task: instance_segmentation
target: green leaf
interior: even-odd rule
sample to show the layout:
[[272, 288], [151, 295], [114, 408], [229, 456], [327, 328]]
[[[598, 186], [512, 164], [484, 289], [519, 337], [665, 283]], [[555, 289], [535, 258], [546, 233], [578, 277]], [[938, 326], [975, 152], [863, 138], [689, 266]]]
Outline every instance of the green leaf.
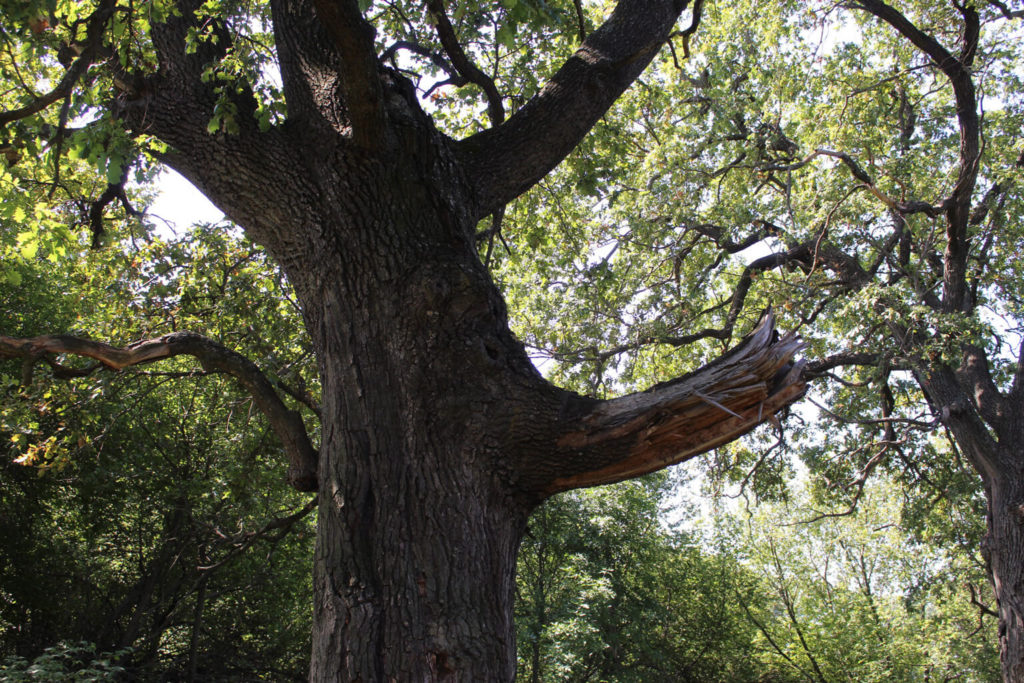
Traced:
[[123, 167], [123, 162], [120, 160], [111, 159], [107, 165], [106, 176], [107, 182], [111, 184], [117, 184], [121, 182]]

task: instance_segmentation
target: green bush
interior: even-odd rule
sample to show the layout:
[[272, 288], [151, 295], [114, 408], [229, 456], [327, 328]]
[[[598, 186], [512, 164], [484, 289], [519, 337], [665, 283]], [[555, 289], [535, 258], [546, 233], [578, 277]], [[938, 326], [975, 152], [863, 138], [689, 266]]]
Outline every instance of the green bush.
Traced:
[[61, 643], [56, 646], [48, 648], [32, 662], [20, 657], [8, 657], [0, 666], [0, 683], [18, 683], [29, 680], [33, 683], [50, 682], [94, 682], [123, 680], [121, 675], [126, 670], [116, 663], [127, 654], [127, 650], [114, 653], [97, 653], [95, 645], [85, 642], [76, 644]]

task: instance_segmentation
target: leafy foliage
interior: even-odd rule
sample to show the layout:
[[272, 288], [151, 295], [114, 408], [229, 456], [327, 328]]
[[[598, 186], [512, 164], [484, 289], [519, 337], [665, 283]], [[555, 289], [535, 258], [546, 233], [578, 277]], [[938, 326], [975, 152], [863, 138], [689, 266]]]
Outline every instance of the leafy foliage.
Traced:
[[[517, 330], [554, 382], [603, 398], [682, 374], [725, 349], [771, 306], [787, 327], [800, 328], [812, 361], [868, 353], [872, 361], [824, 366], [813, 395], [824, 429], [793, 425], [776, 445], [773, 435], [722, 449], [704, 462], [719, 491], [735, 483], [763, 500], [791, 497], [786, 478], [805, 467], [814, 479], [796, 514], [780, 503], [706, 537], [667, 530], [655, 520], [668, 490], [665, 477], [559, 497], [537, 512], [520, 557], [520, 672], [533, 680], [649, 680], [667, 671], [692, 680], [815, 679], [904, 680], [939, 672], [984, 681], [994, 676], [989, 619], [978, 628], [964, 588], [990, 603], [976, 557], [986, 505], [976, 476], [941, 429], [942, 412], [924, 396], [913, 369], [960, 364], [965, 343], [985, 351], [998, 389], [1012, 387], [1023, 318], [1021, 137], [1024, 109], [1019, 27], [986, 2], [973, 74], [983, 98], [984, 136], [967, 278], [976, 306], [952, 312], [928, 303], [942, 283], [943, 222], [933, 206], [958, 183], [961, 136], [945, 77], [906, 40], [866, 15], [832, 3], [711, 2], [683, 61], [680, 37], [562, 166], [481, 233], [480, 252], [505, 292]], [[35, 656], [60, 639], [93, 637], [104, 650], [130, 645], [134, 671], [301, 677], [308, 618], [309, 520], [267, 529], [306, 503], [281, 487], [279, 446], [235, 385], [178, 359], [157, 369], [53, 383], [8, 363], [0, 368], [0, 435], [7, 450], [0, 471], [0, 652]], [[19, 0], [0, 7], [0, 111], [17, 112], [47, 98], [57, 105], [4, 121], [0, 138], [0, 332], [23, 337], [50, 330], [125, 342], [185, 328], [207, 334], [245, 353], [285, 388], [314, 433], [317, 377], [289, 287], [264, 254], [224, 226], [199, 226], [182, 240], [165, 240], [139, 215], [165, 146], [124, 129], [117, 112], [135, 86], [121, 77], [156, 69], [150, 27], [175, 13], [175, 4]], [[500, 87], [507, 111], [521, 107], [594, 25], [609, 3], [484, 0], [453, 5], [449, 19], [467, 55]], [[265, 132], [285, 121], [268, 3], [210, 0], [199, 8], [208, 21], [188, 34], [188, 53], [202, 57], [215, 98], [208, 134], [236, 136], [248, 116]], [[439, 127], [457, 137], [484, 128], [489, 95], [451, 66], [437, 30], [439, 16], [422, 3], [364, 1], [384, 60], [413, 79]], [[908, 1], [898, 5], [922, 30], [954, 46], [961, 15], [953, 4]], [[811, 507], [844, 510], [857, 504], [865, 514], [787, 527]], [[67, 650], [45, 655], [32, 666], [62, 667]], [[883, 489], [868, 483], [880, 471], [889, 478]], [[76, 68], [74, 89], [60, 86]]]
[[[208, 678], [275, 673], [274, 679], [303, 678], [308, 650], [310, 587], [307, 579], [312, 533], [302, 498], [283, 484], [280, 447], [235, 384], [184, 361], [161, 365], [160, 369], [115, 375], [102, 372], [60, 384], [40, 375], [24, 388], [8, 373], [0, 429], [9, 449], [2, 468], [0, 562], [5, 600], [0, 608], [0, 651], [31, 656], [61, 638], [91, 638], [102, 648], [134, 647], [122, 662], [139, 677], [177, 671], [182, 677], [198, 671]], [[109, 250], [51, 262], [38, 257], [26, 263], [25, 287], [3, 289], [19, 318], [1, 321], [6, 329], [30, 331], [63, 318], [67, 329], [112, 340], [163, 334], [182, 325], [228, 339], [298, 386], [311, 369], [305, 343], [294, 338], [296, 312], [283, 282], [260, 251], [221, 230], [201, 225], [182, 240], [126, 242], [124, 251]]]
[[519, 557], [519, 599], [516, 606], [521, 680], [568, 681], [572, 680], [639, 681], [668, 676], [681, 680], [720, 681], [755, 680], [758, 667], [750, 652], [756, 633], [737, 605], [735, 593], [745, 590], [750, 578], [728, 553], [707, 554], [689, 534], [670, 531], [658, 519], [672, 489], [667, 475], [660, 474], [623, 484], [561, 495], [545, 504], [533, 517]]
[[[999, 679], [998, 658], [994, 634], [995, 621], [970, 602], [966, 595], [987, 595], [985, 568], [976, 554], [964, 552], [954, 544], [915, 541], [903, 516], [899, 486], [882, 480], [870, 486], [855, 516], [823, 517], [815, 511], [806, 492], [799, 492], [790, 503], [760, 505], [750, 517], [717, 517], [717, 536], [736, 548], [743, 566], [758, 576], [761, 604], [748, 602], [749, 598], [738, 596], [746, 615], [758, 627], [757, 649], [765, 665], [800, 680], [911, 681], [941, 678], [984, 682]], [[949, 532], [954, 525], [937, 522]]]
[[19, 657], [10, 657], [0, 665], [0, 679], [12, 683], [19, 683], [31, 681], [80, 682], [118, 681], [125, 669], [114, 663], [128, 654], [127, 652], [111, 653], [97, 653], [94, 646], [84, 643], [76, 645], [63, 644], [49, 648], [31, 662]]

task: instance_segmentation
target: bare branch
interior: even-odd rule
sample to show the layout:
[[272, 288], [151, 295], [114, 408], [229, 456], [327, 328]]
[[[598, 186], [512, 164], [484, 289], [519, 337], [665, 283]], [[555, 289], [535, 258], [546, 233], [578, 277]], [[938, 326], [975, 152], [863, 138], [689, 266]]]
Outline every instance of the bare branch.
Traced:
[[[756, 275], [768, 271], [793, 265], [809, 273], [822, 266], [837, 274], [839, 286], [852, 290], [859, 289], [870, 281], [870, 276], [860, 265], [856, 258], [829, 244], [821, 244], [816, 240], [808, 240], [784, 252], [772, 253], [755, 260], [745, 266], [729, 298], [703, 312], [708, 313], [728, 305], [729, 309], [720, 327], [705, 327], [684, 335], [659, 334], [650, 336], [606, 349], [588, 348], [571, 351], [562, 351], [553, 356], [601, 362], [613, 356], [646, 346], [661, 344], [679, 347], [686, 346], [705, 339], [730, 340], [734, 333]], [[720, 235], [715, 226], [703, 224], [692, 228], [704, 235]], [[824, 366], [815, 374], [822, 374], [830, 368]], [[731, 244], [725, 239], [723, 244]]]
[[[449, 77], [444, 83], [448, 85], [462, 86], [469, 82], [465, 77], [461, 76], [452, 64], [441, 54], [421, 44], [406, 40], [398, 40], [389, 46], [381, 55], [381, 60], [390, 62], [393, 66], [397, 66], [395, 57], [399, 50], [405, 50], [429, 59], [435, 66], [445, 72]], [[428, 96], [437, 87], [436, 83], [426, 94]]]
[[778, 587], [785, 608], [806, 657], [810, 663], [818, 682], [823, 683], [827, 680], [820, 668], [812, 651], [805, 638], [796, 613], [793, 599], [785, 583], [785, 576], [773, 538], [769, 536], [769, 548], [779, 582]]
[[273, 542], [278, 541], [289, 533], [294, 526], [316, 508], [318, 504], [318, 497], [314, 496], [306, 505], [289, 515], [271, 520], [258, 530], [249, 532], [243, 532], [230, 536], [226, 536], [217, 529], [213, 529], [214, 534], [231, 547], [225, 556], [213, 564], [196, 567], [199, 572], [211, 572], [223, 566], [235, 557], [248, 549], [258, 541], [267, 538]]
[[578, 32], [579, 39], [581, 43], [586, 39], [586, 24], [584, 12], [582, 4], [582, 0], [574, 0], [574, 6], [576, 15]]
[[704, 0], [695, 0], [692, 9], [692, 15], [691, 24], [682, 33], [684, 58], [688, 59], [690, 55], [689, 48], [689, 42], [690, 38], [697, 30], [701, 21], [702, 17], [703, 4]]
[[841, 160], [855, 178], [861, 181], [868, 190], [888, 207], [902, 215], [910, 215], [918, 213], [924, 213], [931, 217], [937, 216], [943, 211], [944, 206], [935, 206], [923, 201], [915, 200], [907, 202], [900, 202], [883, 193], [876, 185], [874, 180], [849, 154], [825, 149], [817, 149], [814, 154], [832, 157]]
[[968, 582], [967, 584], [971, 597], [971, 603], [975, 606], [979, 608], [979, 621], [985, 616], [989, 616], [998, 618], [1000, 614], [983, 603], [982, 603], [978, 594], [978, 590], [972, 583]]
[[71, 354], [96, 359], [110, 370], [119, 371], [129, 367], [181, 355], [195, 356], [206, 371], [222, 372], [233, 376], [252, 396], [255, 403], [264, 413], [280, 439], [290, 462], [288, 477], [289, 483], [298, 490], [311, 491], [317, 488], [317, 466], [318, 456], [310, 441], [299, 413], [286, 407], [269, 382], [256, 365], [243, 356], [204, 336], [189, 332], [176, 332], [156, 339], [141, 341], [120, 349], [107, 344], [66, 335], [48, 335], [25, 339], [0, 336], [0, 356], [22, 358], [27, 366], [48, 355]]

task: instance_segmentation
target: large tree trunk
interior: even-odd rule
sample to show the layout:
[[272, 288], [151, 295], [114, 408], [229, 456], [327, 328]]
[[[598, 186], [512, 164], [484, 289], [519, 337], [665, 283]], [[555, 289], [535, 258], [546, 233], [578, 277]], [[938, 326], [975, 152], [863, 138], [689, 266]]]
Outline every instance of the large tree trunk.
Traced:
[[515, 654], [512, 615], [515, 557], [530, 506], [510, 493], [494, 470], [494, 450], [457, 434], [459, 425], [444, 426], [446, 419], [459, 421], [459, 414], [431, 407], [426, 399], [413, 409], [364, 424], [339, 426], [325, 446], [315, 573], [315, 606], [311, 681], [423, 681], [432, 680], [505, 681], [514, 678]]
[[1018, 365], [1020, 371], [1010, 391], [1004, 394], [997, 391], [987, 372], [980, 374], [981, 364], [969, 354], [973, 347], [968, 346], [968, 353], [959, 369], [937, 364], [915, 373], [918, 382], [951, 435], [956, 446], [982, 479], [987, 503], [987, 532], [982, 542], [982, 550], [997, 603], [1001, 669], [1005, 683], [1024, 683], [1024, 514], [1024, 463], [1019, 445], [1024, 442], [1024, 365]]
[[320, 362], [323, 384], [323, 441], [321, 445], [319, 531], [315, 564], [314, 634], [311, 681], [511, 680], [516, 672], [512, 607], [516, 552], [530, 510], [539, 497], [515, 484], [509, 461], [521, 456], [524, 440], [512, 423], [543, 424], [533, 413], [543, 413], [561, 393], [544, 384], [507, 328], [503, 302], [472, 251], [471, 226], [453, 178], [444, 181], [430, 165], [421, 168], [367, 167], [346, 175], [363, 179], [366, 201], [350, 213], [341, 208], [313, 220], [342, 222], [325, 233], [345, 235], [294, 274]]
[[[532, 499], [511, 485], [503, 461], [512, 445], [502, 441], [516, 399], [503, 375], [514, 375], [516, 362], [508, 363], [493, 310], [475, 294], [460, 268], [434, 262], [402, 272], [363, 293], [322, 291], [315, 340], [322, 367], [324, 438], [321, 449], [319, 530], [315, 567], [315, 622], [311, 681], [511, 680], [515, 670], [512, 616], [515, 556]], [[379, 225], [400, 240], [405, 230]], [[452, 325], [484, 328], [473, 334]], [[527, 405], [517, 409], [528, 420]]]

